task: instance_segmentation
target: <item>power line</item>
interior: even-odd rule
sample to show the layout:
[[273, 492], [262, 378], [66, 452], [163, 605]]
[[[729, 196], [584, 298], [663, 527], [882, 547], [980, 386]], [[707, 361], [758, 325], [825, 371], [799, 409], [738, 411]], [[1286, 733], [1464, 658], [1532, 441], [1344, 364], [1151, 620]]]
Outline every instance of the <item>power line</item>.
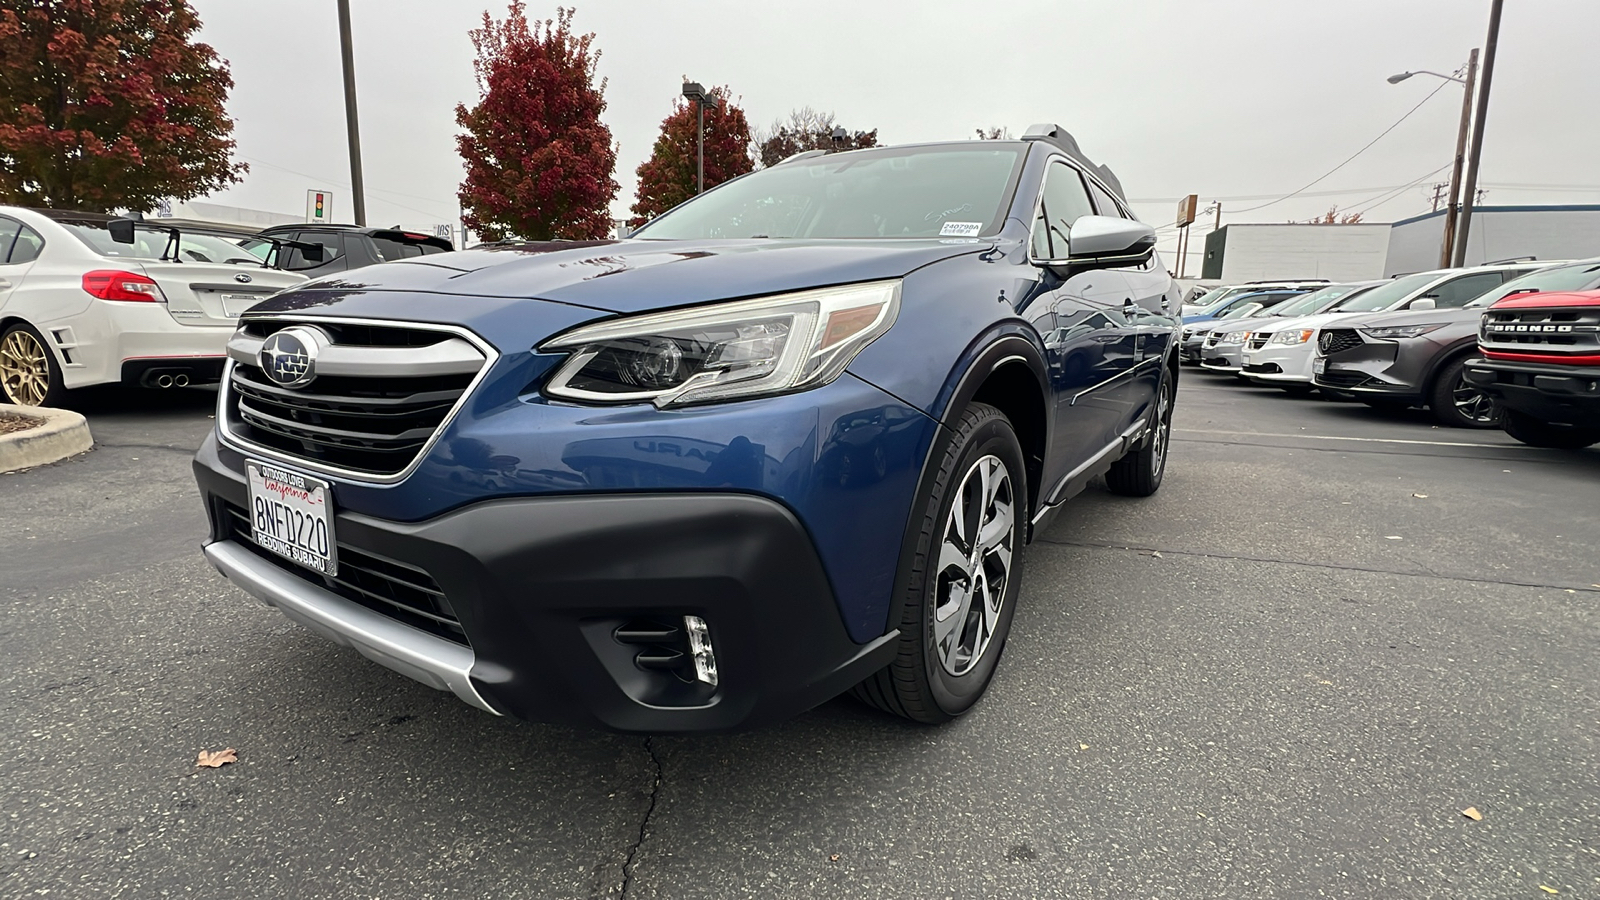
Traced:
[[[333, 179], [326, 179], [320, 176], [296, 170], [243, 154], [237, 154], [242, 158], [267, 167], [337, 187], [351, 189], [351, 184]], [[394, 194], [433, 203], [443, 203], [436, 199], [366, 186], [366, 190], [371, 193]], [[388, 199], [384, 199], [385, 203], [410, 211], [433, 217], [440, 215], [437, 211], [422, 210]], [[454, 212], [450, 217], [455, 218]]]
[[1444, 87], [1453, 82], [1441, 81], [1437, 87], [1390, 126], [1349, 157], [1325, 173], [1299, 189], [1269, 202], [1253, 207], [1229, 211], [1232, 216], [1251, 212], [1277, 204], [1300, 194], [1312, 186], [1324, 180], [1360, 156], [1405, 121], [1436, 95]]

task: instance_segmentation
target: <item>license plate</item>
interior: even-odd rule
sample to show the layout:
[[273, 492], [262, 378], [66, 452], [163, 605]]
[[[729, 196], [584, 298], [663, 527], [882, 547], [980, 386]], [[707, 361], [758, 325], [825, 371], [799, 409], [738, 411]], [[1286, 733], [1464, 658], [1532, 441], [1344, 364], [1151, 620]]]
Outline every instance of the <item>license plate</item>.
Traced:
[[236, 318], [265, 298], [268, 295], [257, 293], [248, 294], [219, 294], [217, 299], [221, 302], [225, 317]]
[[1313, 362], [1312, 369], [1314, 374], [1325, 374], [1327, 358], [1320, 357], [1314, 359]]
[[337, 549], [334, 534], [334, 518], [331, 511], [331, 491], [328, 482], [259, 462], [247, 461], [252, 537], [259, 546], [321, 574], [332, 576], [337, 573]]

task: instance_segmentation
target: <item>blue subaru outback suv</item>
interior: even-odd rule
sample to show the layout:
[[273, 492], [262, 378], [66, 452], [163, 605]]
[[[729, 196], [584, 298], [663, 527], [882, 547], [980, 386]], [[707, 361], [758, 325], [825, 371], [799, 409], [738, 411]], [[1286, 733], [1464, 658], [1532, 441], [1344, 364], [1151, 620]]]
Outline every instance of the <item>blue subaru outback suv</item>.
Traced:
[[843, 692], [918, 722], [941, 723], [971, 708], [993, 677], [1019, 597], [1024, 545], [1096, 475], [1121, 495], [1149, 496], [1162, 483], [1178, 369], [1173, 338], [1178, 291], [1154, 254], [1154, 231], [1130, 216], [1117, 180], [1056, 126], [1035, 126], [1022, 140], [941, 143], [800, 156], [720, 186], [666, 213], [623, 242], [514, 244], [406, 260], [312, 281], [253, 308], [230, 341], [216, 424], [194, 462], [212, 528], [203, 552], [231, 582], [300, 623], [386, 666], [495, 714], [650, 732], [725, 730], [788, 718]]

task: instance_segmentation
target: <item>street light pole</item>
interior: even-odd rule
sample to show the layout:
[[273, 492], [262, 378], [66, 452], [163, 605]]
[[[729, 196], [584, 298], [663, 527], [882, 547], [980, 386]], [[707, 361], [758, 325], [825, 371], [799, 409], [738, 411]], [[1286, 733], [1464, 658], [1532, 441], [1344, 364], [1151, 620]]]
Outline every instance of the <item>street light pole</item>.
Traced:
[[1458, 133], [1458, 138], [1450, 182], [1448, 206], [1445, 221], [1440, 260], [1440, 267], [1450, 267], [1452, 263], [1459, 211], [1459, 201], [1462, 171], [1465, 158], [1478, 64], [1479, 52], [1476, 47], [1470, 52], [1465, 83], [1464, 98]]
[[700, 83], [683, 82], [682, 96], [696, 104], [696, 194], [704, 193], [704, 110], [708, 95]]
[[1503, 4], [1503, 0], [1492, 0], [1489, 27], [1484, 49], [1483, 67], [1462, 198], [1460, 219], [1453, 262], [1458, 267], [1464, 265], [1470, 231], [1484, 131]]
[[338, 0], [337, 4], [341, 47], [349, 159], [351, 170], [353, 208], [356, 225], [365, 226], [366, 222], [361, 158], [350, 21], [349, 0]]
[[1409, 71], [1391, 76], [1387, 79], [1390, 84], [1397, 84], [1417, 74], [1424, 74], [1461, 84], [1465, 89], [1456, 150], [1449, 186], [1449, 197], [1441, 247], [1440, 268], [1451, 267], [1454, 251], [1454, 242], [1460, 192], [1462, 167], [1465, 156], [1478, 61], [1478, 51], [1475, 47], [1470, 53], [1465, 78], [1425, 70]]

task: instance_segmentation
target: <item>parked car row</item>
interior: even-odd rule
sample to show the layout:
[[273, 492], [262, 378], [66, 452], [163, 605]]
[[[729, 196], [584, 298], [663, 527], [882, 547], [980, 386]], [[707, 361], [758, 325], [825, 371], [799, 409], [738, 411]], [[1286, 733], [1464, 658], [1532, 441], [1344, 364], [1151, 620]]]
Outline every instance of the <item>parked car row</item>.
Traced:
[[231, 228], [67, 211], [0, 207], [0, 402], [29, 406], [56, 405], [73, 388], [112, 383], [164, 388], [217, 382], [222, 373], [226, 346], [241, 313], [275, 293], [315, 277], [388, 261], [451, 251], [451, 243], [441, 238], [397, 230], [340, 226], [278, 226], [256, 233]]
[[1184, 362], [1297, 394], [1357, 400], [1379, 409], [1428, 408], [1438, 423], [1456, 427], [1504, 428], [1517, 439], [1541, 446], [1583, 446], [1600, 441], [1600, 292], [1600, 259], [1569, 262], [1519, 260], [1411, 274], [1380, 282], [1332, 285], [1298, 296], [1280, 297], [1285, 289], [1248, 286], [1185, 319], [1181, 354]]

